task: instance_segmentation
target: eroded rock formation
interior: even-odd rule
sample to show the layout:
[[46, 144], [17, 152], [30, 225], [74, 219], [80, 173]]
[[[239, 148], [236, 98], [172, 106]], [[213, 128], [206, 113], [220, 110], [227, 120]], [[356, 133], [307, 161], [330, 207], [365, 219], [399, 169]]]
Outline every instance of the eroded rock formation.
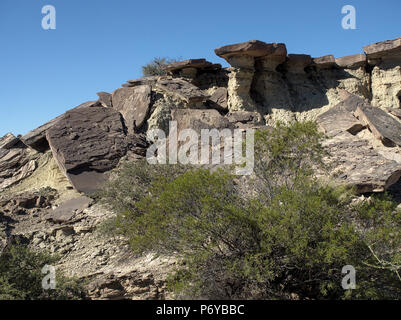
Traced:
[[98, 92], [98, 101], [89, 101], [72, 109], [21, 137], [8, 134], [0, 139], [0, 252], [10, 239], [19, 238], [40, 249], [47, 248], [64, 256], [58, 266], [69, 274], [89, 279], [89, 291], [92, 298], [103, 299], [155, 299], [168, 297], [165, 288], [166, 270], [175, 264], [172, 257], [134, 256], [123, 239], [105, 239], [95, 229], [113, 214], [89, 199], [87, 194], [96, 190], [108, 179], [109, 173], [127, 158], [135, 160], [144, 156], [149, 143], [145, 138], [146, 132], [155, 128], [164, 130], [168, 135], [169, 121], [178, 121], [178, 131], [190, 127], [198, 131], [204, 129], [267, 128], [278, 120], [289, 122], [309, 119], [316, 120], [320, 128], [328, 137], [324, 144], [331, 156], [324, 160], [332, 166], [331, 172], [338, 181], [354, 187], [358, 193], [382, 192], [398, 181], [401, 175], [401, 38], [365, 46], [363, 53], [337, 58], [331, 55], [313, 57], [307, 54], [288, 54], [285, 44], [264, 42], [255, 40], [221, 47], [214, 52], [230, 64], [229, 68], [201, 59], [191, 59], [174, 63], [166, 67], [167, 75], [129, 80], [113, 92]]

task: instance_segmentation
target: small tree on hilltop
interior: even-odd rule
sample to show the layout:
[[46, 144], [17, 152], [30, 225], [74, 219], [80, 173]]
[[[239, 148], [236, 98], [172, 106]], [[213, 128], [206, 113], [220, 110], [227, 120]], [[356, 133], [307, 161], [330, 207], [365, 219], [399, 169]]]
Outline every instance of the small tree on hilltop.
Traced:
[[164, 75], [166, 74], [165, 66], [172, 63], [178, 61], [175, 59], [171, 59], [164, 57], [155, 57], [152, 61], [142, 67], [142, 72], [145, 77], [149, 76], [153, 76]]

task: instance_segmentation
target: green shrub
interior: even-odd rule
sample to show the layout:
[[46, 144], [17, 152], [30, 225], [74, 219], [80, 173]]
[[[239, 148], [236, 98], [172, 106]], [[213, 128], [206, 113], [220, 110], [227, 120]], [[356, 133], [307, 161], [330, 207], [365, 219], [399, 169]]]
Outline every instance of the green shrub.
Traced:
[[163, 68], [167, 65], [177, 61], [176, 59], [171, 59], [163, 57], [164, 58], [156, 57], [150, 62], [142, 67], [142, 70], [143, 76], [154, 76], [165, 75], [167, 71]]
[[183, 166], [179, 164], [173, 165], [155, 165], [149, 164], [145, 159], [134, 162], [126, 162], [115, 172], [116, 178], [111, 180], [98, 192], [93, 196], [101, 201], [100, 202], [108, 204], [115, 212], [130, 212], [136, 210], [136, 202], [148, 194], [152, 183], [156, 181], [170, 181], [187, 170], [188, 166]]
[[[323, 137], [318, 132], [315, 124], [308, 122], [286, 126], [279, 124], [274, 130], [262, 132], [256, 135], [256, 183], [262, 192], [253, 197], [244, 197], [239, 191], [239, 180], [228, 171], [220, 170], [213, 172], [205, 169], [173, 170], [167, 166], [138, 168], [127, 170], [115, 180], [112, 195], [107, 201], [113, 204], [115, 198], [126, 205], [112, 207], [120, 209], [115, 223], [119, 232], [127, 236], [132, 249], [138, 253], [153, 251], [160, 253], [176, 253], [179, 260], [176, 270], [169, 275], [169, 286], [180, 297], [198, 297], [220, 299], [265, 299], [288, 298], [296, 294], [299, 298], [320, 299], [401, 299], [401, 283], [398, 272], [400, 268], [401, 224], [400, 213], [388, 196], [374, 197], [369, 201], [355, 203], [352, 191], [340, 186], [336, 187], [322, 183], [316, 179], [312, 169], [323, 164], [322, 157], [326, 154], [321, 145]], [[342, 275], [341, 270], [344, 265], [353, 265], [357, 271], [357, 289], [344, 291], [341, 286]]]
[[4, 250], [0, 256], [0, 300], [44, 300], [53, 299], [57, 300], [76, 299], [80, 299], [85, 298], [85, 291], [81, 282], [75, 279], [66, 277], [58, 272], [56, 274], [56, 289], [43, 290], [42, 285], [42, 280], [45, 275], [41, 271], [45, 265], [52, 265], [57, 261], [57, 257], [52, 256], [46, 253], [40, 252], [35, 252], [23, 245], [13, 245]]
[[324, 139], [324, 135], [318, 132], [316, 123], [309, 121], [305, 122], [296, 122], [290, 125], [286, 125], [278, 121], [273, 130], [257, 130], [255, 134], [255, 164], [254, 169], [257, 177], [257, 181], [253, 186], [267, 201], [272, 198], [275, 187], [281, 185], [285, 185], [290, 189], [293, 183], [304, 176], [314, 176], [314, 169], [326, 170], [327, 168], [322, 161], [323, 157], [328, 155], [328, 152], [323, 148], [321, 143]]

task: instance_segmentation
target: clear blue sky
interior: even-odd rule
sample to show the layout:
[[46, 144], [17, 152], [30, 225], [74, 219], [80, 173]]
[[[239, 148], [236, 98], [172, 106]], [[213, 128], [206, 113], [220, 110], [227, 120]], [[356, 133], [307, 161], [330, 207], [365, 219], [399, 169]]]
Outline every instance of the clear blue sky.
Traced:
[[[401, 36], [401, 0], [297, 0], [293, 1], [247, 0], [205, 0], [199, 1], [183, 0], [155, 1], [101, 0], [0, 0], [0, 38], [2, 42], [0, 52], [0, 136], [8, 132], [23, 134], [71, 108], [89, 100], [97, 99], [96, 92], [101, 91], [111, 92], [127, 80], [141, 77], [141, 67], [156, 56], [191, 58], [203, 58], [226, 65], [223, 60], [214, 55], [213, 50], [219, 46], [255, 39], [267, 42], [285, 42], [289, 53], [306, 53], [315, 56], [333, 54], [337, 57], [362, 52], [362, 46], [375, 42], [395, 38]], [[356, 6], [357, 30], [344, 30], [341, 26], [341, 8], [348, 4]], [[42, 30], [42, 7], [49, 4], [56, 8], [56, 30]]]

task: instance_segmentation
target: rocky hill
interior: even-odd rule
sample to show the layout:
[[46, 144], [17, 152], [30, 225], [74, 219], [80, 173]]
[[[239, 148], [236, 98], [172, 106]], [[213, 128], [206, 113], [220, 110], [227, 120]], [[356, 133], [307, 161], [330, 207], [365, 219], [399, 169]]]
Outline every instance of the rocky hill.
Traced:
[[87, 196], [100, 188], [109, 177], [109, 173], [123, 161], [143, 158], [149, 145], [145, 135], [149, 129], [158, 128], [168, 131], [169, 120], [177, 120], [179, 129], [192, 128], [198, 131], [203, 128], [252, 128], [259, 129], [274, 126], [277, 120], [285, 122], [316, 120], [321, 130], [328, 135], [325, 145], [333, 156], [325, 160], [333, 165], [333, 175], [341, 182], [355, 187], [358, 193], [383, 192], [399, 181], [401, 170], [401, 38], [368, 45], [362, 49], [366, 53], [337, 58], [332, 55], [314, 58], [305, 54], [288, 54], [285, 44], [252, 41], [224, 46], [215, 50], [216, 55], [226, 60], [232, 67], [224, 68], [200, 58], [175, 62], [166, 67], [167, 75], [130, 80], [111, 93], [99, 92], [97, 101], [85, 102], [23, 136], [17, 137], [10, 133], [0, 139], [0, 250], [18, 238], [37, 249], [47, 249], [62, 256], [58, 267], [68, 274], [89, 279], [89, 290], [91, 298], [114, 299], [122, 298], [139, 299], [154, 299], [167, 298], [164, 282], [166, 268], [174, 265], [174, 257], [134, 256], [122, 238], [108, 238], [97, 231], [97, 226], [114, 214], [94, 202]]

